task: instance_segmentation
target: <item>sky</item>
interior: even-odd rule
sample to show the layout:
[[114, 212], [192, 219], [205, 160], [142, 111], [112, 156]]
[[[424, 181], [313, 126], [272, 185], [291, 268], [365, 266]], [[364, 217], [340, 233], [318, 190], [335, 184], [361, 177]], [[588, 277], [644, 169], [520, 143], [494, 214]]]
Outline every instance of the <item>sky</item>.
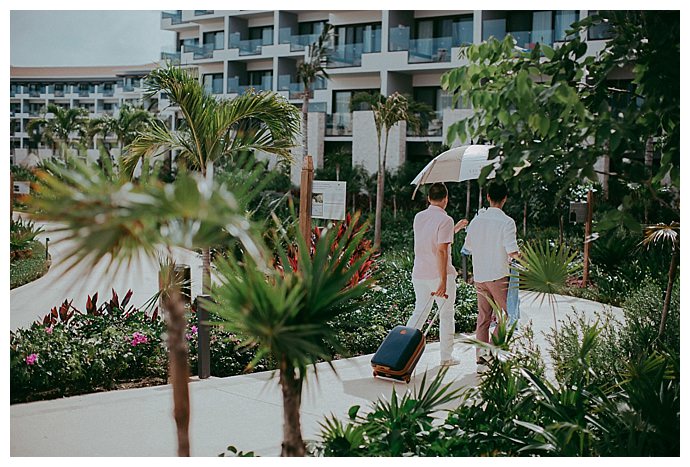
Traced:
[[10, 64], [16, 66], [82, 66], [137, 65], [159, 60], [162, 47], [173, 47], [175, 33], [160, 30], [161, 10], [96, 11], [78, 10], [80, 11], [14, 10], [10, 12]]

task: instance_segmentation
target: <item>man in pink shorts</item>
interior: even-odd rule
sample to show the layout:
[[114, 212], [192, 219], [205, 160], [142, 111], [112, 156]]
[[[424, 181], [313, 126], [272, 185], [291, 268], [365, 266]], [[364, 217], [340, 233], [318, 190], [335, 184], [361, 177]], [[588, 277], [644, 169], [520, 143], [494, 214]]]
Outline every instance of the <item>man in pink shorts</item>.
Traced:
[[[468, 225], [464, 248], [472, 254], [473, 272], [478, 301], [478, 314], [476, 330], [476, 337], [478, 341], [489, 342], [489, 329], [492, 319], [493, 309], [488, 299], [493, 300], [505, 315], [507, 307], [507, 297], [509, 278], [509, 264], [510, 258], [517, 258], [519, 254], [516, 238], [516, 222], [501, 210], [507, 199], [507, 188], [501, 182], [493, 181], [488, 185], [487, 196], [490, 207], [476, 216]], [[486, 361], [479, 349], [477, 349], [477, 357], [478, 373], [486, 370]]]

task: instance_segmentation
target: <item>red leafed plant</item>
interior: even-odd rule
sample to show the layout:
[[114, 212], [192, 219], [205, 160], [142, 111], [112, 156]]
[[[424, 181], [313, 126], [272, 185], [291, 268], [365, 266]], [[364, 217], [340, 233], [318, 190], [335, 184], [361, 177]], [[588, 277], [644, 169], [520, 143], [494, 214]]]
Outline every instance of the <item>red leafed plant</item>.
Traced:
[[[349, 266], [355, 263], [365, 254], [372, 249], [372, 242], [359, 235], [362, 230], [368, 228], [367, 223], [360, 223], [360, 214], [355, 212], [354, 216], [347, 212], [345, 220], [335, 223], [332, 228], [337, 229], [337, 234], [334, 238], [331, 247], [331, 257], [335, 256], [340, 253], [335, 251], [343, 239], [344, 235], [348, 235], [346, 240], [342, 247], [346, 249], [350, 247], [353, 241], [358, 241], [355, 251], [349, 261]], [[348, 283], [348, 288], [365, 280], [371, 277], [376, 268], [376, 264], [379, 253], [374, 253], [361, 266], [357, 272]], [[309, 243], [309, 247], [310, 257], [313, 257], [317, 243], [321, 237], [324, 228], [320, 227], [314, 227], [311, 232]], [[297, 245], [292, 244], [287, 247], [287, 258], [293, 270], [297, 270], [299, 254], [298, 255]], [[279, 271], [283, 271], [280, 261], [276, 258], [274, 265]]]

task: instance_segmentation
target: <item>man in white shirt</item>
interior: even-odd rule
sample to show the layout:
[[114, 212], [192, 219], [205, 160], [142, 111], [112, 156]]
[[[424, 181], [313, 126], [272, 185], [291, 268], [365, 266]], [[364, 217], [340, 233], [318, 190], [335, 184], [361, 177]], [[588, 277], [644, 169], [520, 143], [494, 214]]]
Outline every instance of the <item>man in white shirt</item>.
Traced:
[[[516, 222], [501, 210], [507, 199], [507, 189], [504, 184], [494, 181], [489, 184], [487, 191], [487, 197], [490, 207], [473, 219], [468, 225], [464, 248], [472, 254], [474, 281], [477, 292], [478, 302], [478, 314], [476, 330], [476, 339], [485, 342], [489, 342], [489, 329], [492, 319], [493, 309], [488, 299], [493, 300], [505, 315], [507, 307], [507, 297], [509, 277], [509, 264], [510, 258], [517, 258], [519, 254], [516, 238]], [[486, 362], [477, 349], [477, 358], [478, 370], [483, 370]]]
[[455, 327], [454, 316], [454, 305], [456, 294], [456, 280], [457, 272], [451, 262], [450, 247], [455, 233], [467, 226], [467, 220], [462, 220], [454, 225], [454, 221], [445, 211], [448, 201], [448, 192], [444, 183], [433, 183], [428, 192], [429, 207], [415, 215], [413, 226], [414, 234], [414, 249], [415, 255], [412, 276], [412, 280], [416, 298], [415, 309], [406, 326], [421, 329], [433, 306], [433, 295], [439, 310], [441, 365], [446, 366], [458, 364], [459, 360], [452, 356]]

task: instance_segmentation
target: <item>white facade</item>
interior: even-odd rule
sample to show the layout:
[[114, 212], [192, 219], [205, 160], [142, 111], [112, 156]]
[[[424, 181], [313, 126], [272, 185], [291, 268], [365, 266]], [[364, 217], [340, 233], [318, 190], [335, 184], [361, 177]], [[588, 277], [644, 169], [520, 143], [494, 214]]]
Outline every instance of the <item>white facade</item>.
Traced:
[[[89, 119], [107, 115], [116, 116], [123, 105], [141, 106], [155, 114], [169, 125], [175, 126], [174, 110], [168, 109], [170, 102], [163, 96], [158, 95], [145, 99], [142, 78], [157, 66], [157, 63], [139, 66], [101, 67], [11, 67], [10, 86], [10, 153], [14, 163], [25, 165], [34, 165], [39, 161], [53, 157], [53, 151], [41, 142], [37, 147], [29, 148], [29, 135], [27, 128], [30, 121], [37, 118], [51, 118], [52, 114], [46, 112], [48, 104], [54, 104], [68, 108], [85, 108]], [[86, 157], [94, 161], [99, 155], [95, 141], [87, 149]], [[115, 136], [111, 136], [105, 141], [112, 146], [111, 154], [117, 156], [119, 152]]]
[[[377, 170], [376, 134], [370, 112], [349, 111], [346, 99], [359, 90], [375, 91], [387, 96], [397, 91], [432, 105], [436, 116], [420, 134], [399, 124], [391, 132], [386, 166], [393, 171], [409, 157], [423, 157], [428, 144], [446, 144], [450, 124], [472, 113], [469, 108], [452, 108], [451, 98], [440, 91], [441, 74], [462, 64], [458, 56], [460, 45], [479, 42], [486, 38], [512, 32], [521, 47], [529, 48], [536, 42], [556, 44], [569, 24], [586, 16], [587, 10], [518, 12], [469, 10], [439, 11], [426, 10], [404, 11], [387, 10], [341, 11], [176, 10], [162, 13], [161, 28], [178, 33], [177, 49], [166, 52], [164, 56], [198, 69], [200, 78], [208, 85], [209, 91], [230, 98], [250, 87], [278, 92], [297, 106], [301, 105], [301, 85], [296, 82], [296, 66], [304, 60], [305, 47], [318, 37], [318, 22], [329, 22], [334, 28], [328, 65], [329, 79], [315, 90], [310, 101], [308, 152], [313, 156], [316, 168], [322, 167], [324, 154], [336, 149], [350, 149], [353, 164], [362, 164], [370, 173]], [[291, 170], [293, 182], [299, 183], [300, 155]], [[590, 54], [602, 49], [603, 40], [593, 40]], [[530, 24], [525, 31], [512, 30], [510, 24]], [[467, 142], [457, 140], [449, 143], [454, 146]], [[293, 152], [301, 155], [300, 147]]]

